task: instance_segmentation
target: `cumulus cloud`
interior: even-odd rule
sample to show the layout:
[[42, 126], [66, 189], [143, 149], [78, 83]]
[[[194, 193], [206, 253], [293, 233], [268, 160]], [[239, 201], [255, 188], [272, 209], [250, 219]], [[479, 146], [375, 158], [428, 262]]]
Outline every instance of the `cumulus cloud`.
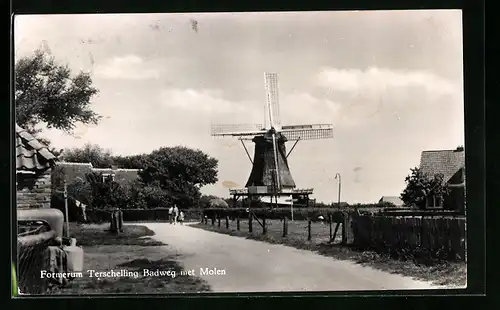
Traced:
[[160, 73], [158, 69], [153, 67], [141, 58], [135, 55], [128, 55], [121, 57], [113, 57], [103, 64], [99, 65], [95, 68], [94, 74], [103, 78], [116, 79], [142, 80], [147, 79], [155, 79], [160, 77]]
[[427, 71], [404, 71], [373, 67], [366, 70], [354, 69], [345, 69], [325, 68], [319, 73], [317, 78], [319, 85], [335, 91], [346, 92], [381, 92], [393, 88], [397, 88], [420, 87], [432, 93], [441, 94], [453, 93], [456, 89], [455, 86], [447, 80]]
[[284, 96], [282, 100], [280, 100], [280, 113], [283, 125], [298, 124], [321, 123], [329, 123], [337, 120], [341, 106], [338, 102], [335, 102], [327, 98], [318, 98], [306, 92], [302, 92]]
[[206, 115], [214, 121], [221, 121], [228, 123], [260, 120], [255, 118], [258, 113], [254, 108], [255, 102], [232, 101], [224, 98], [222, 91], [211, 89], [164, 89], [160, 94], [160, 101], [163, 107], [169, 109], [174, 109], [180, 111], [202, 113]]
[[429, 71], [404, 71], [372, 67], [366, 70], [325, 68], [316, 75], [317, 81], [323, 95], [339, 103], [335, 120], [339, 126], [347, 127], [371, 125], [381, 121], [385, 123], [392, 120], [403, 121], [408, 125], [412, 118], [428, 115], [429, 107], [437, 111], [447, 108], [460, 107], [463, 103], [461, 86], [453, 83]]

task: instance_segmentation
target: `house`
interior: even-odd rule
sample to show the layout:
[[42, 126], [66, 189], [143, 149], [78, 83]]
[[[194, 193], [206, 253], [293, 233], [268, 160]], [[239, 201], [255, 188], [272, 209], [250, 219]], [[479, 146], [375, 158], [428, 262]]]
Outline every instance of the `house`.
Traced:
[[396, 196], [382, 196], [378, 202], [380, 204], [387, 203], [391, 203], [397, 207], [402, 207], [404, 204], [400, 197]]
[[423, 151], [421, 155], [420, 166], [421, 172], [431, 178], [438, 174], [442, 174], [444, 177], [444, 182], [450, 190], [450, 194], [442, 201], [436, 197], [432, 196], [427, 197], [426, 207], [431, 208], [442, 208], [452, 210], [463, 211], [465, 207], [465, 152], [463, 147], [459, 147], [454, 150], [445, 150]]
[[16, 124], [15, 140], [16, 154], [16, 186], [17, 208], [50, 208], [51, 196], [51, 178], [52, 170], [55, 166], [56, 156], [50, 152], [48, 148], [25, 130]]
[[114, 168], [92, 168], [93, 172], [102, 174], [103, 178], [110, 177], [114, 181], [122, 185], [127, 185], [139, 178], [139, 174], [140, 169], [127, 169], [112, 167]]
[[125, 169], [113, 167], [114, 168], [94, 168], [91, 163], [58, 162], [58, 167], [64, 171], [65, 178], [68, 183], [70, 183], [78, 179], [84, 181], [86, 180], [86, 175], [90, 173], [101, 173], [103, 176], [103, 178], [110, 177], [119, 184], [124, 185], [128, 185], [132, 182], [138, 179], [139, 175], [138, 174], [140, 170], [138, 169]]

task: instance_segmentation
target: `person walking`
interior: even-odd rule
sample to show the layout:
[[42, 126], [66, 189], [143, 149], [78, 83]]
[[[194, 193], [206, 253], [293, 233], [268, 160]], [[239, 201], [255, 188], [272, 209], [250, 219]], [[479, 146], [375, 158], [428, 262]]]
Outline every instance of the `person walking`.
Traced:
[[183, 225], [184, 219], [184, 212], [181, 210], [179, 214], [179, 222], [182, 226]]
[[179, 213], [179, 209], [178, 209], [177, 205], [174, 205], [173, 213], [174, 217], [174, 226], [177, 222], [177, 221]]
[[174, 208], [171, 206], [168, 211], [168, 219], [170, 224], [172, 224], [173, 220], [173, 212]]

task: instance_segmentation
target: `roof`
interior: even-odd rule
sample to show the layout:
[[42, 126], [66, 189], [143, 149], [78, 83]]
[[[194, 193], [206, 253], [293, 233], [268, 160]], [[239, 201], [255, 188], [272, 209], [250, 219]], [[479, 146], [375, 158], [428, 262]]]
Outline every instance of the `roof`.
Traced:
[[58, 165], [58, 169], [62, 169], [66, 178], [66, 180], [70, 182], [75, 180], [75, 179], [79, 178], [82, 180], [86, 180], [86, 175], [92, 172], [93, 166], [89, 163], [81, 163], [63, 162], [59, 162]]
[[379, 199], [379, 203], [383, 203], [386, 202], [391, 203], [397, 206], [400, 206], [404, 204], [404, 202], [399, 198], [401, 197], [395, 196], [382, 196], [380, 200]]
[[16, 148], [16, 170], [40, 171], [50, 168], [54, 165], [57, 158], [48, 148], [48, 147], [40, 142], [32, 135], [16, 124], [16, 134], [15, 138]]
[[115, 181], [122, 184], [138, 179], [138, 175], [139, 169], [124, 169], [120, 168], [116, 169], [108, 168], [94, 168], [91, 163], [61, 162], [57, 165], [65, 170], [66, 180], [71, 181], [78, 178], [85, 180], [87, 174], [94, 172], [97, 173], [110, 174], [113, 170], [115, 174]]
[[110, 174], [114, 171], [114, 179], [117, 183], [124, 184], [138, 179], [139, 177], [139, 169], [124, 169], [120, 168], [116, 169], [106, 168], [95, 168], [94, 167], [93, 172], [106, 174]]
[[447, 183], [460, 170], [465, 167], [465, 152], [463, 148], [455, 150], [445, 150], [427, 151], [423, 151], [421, 155], [420, 170], [425, 174], [432, 177], [437, 174], [444, 174], [444, 181]]

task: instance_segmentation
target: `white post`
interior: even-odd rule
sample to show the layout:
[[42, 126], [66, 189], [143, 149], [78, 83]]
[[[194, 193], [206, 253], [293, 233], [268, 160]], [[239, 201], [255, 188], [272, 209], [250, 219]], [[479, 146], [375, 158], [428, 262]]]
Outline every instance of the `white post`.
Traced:
[[66, 226], [66, 234], [68, 238], [70, 237], [69, 228], [69, 223], [68, 206], [68, 199], [67, 184], [65, 179], [64, 182], [64, 198], [65, 208]]
[[293, 196], [291, 196], [291, 219], [293, 223], [294, 220], [293, 205]]

